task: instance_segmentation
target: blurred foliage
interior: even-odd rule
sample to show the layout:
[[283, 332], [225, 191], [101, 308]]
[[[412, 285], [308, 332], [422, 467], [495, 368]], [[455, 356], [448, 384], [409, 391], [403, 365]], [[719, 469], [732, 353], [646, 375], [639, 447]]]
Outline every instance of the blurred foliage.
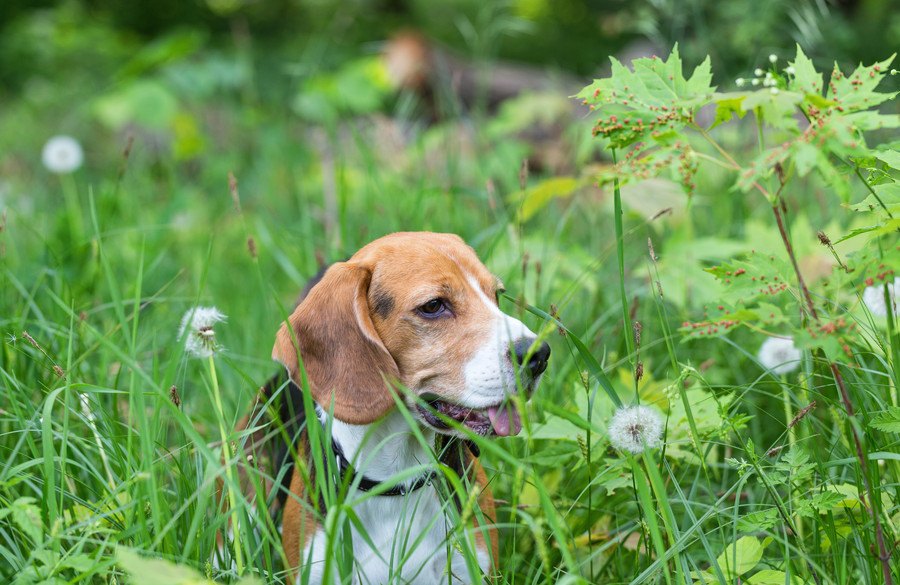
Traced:
[[463, 54], [477, 59], [498, 58], [546, 65], [584, 75], [596, 74], [606, 55], [618, 54], [627, 47], [658, 51], [678, 41], [686, 58], [693, 63], [709, 53], [717, 70], [737, 76], [770, 53], [791, 50], [796, 42], [815, 60], [827, 57], [851, 64], [879, 57], [900, 35], [900, 13], [892, 0], [799, 0], [793, 3], [776, 0], [642, 0], [633, 2], [585, 0], [510, 0], [488, 3], [472, 0], [265, 0], [164, 0], [128, 3], [126, 7], [116, 0], [6, 0], [0, 4], [0, 87], [13, 92], [27, 90], [29, 84], [43, 78], [78, 77], [109, 84], [111, 75], [134, 74], [173, 56], [169, 51], [147, 54], [146, 47], [176, 34], [187, 54], [203, 46], [219, 49], [254, 49], [255, 67], [284, 80], [285, 64], [296, 63], [306, 73], [333, 66], [361, 50], [371, 52], [379, 42], [402, 30], [414, 29]]

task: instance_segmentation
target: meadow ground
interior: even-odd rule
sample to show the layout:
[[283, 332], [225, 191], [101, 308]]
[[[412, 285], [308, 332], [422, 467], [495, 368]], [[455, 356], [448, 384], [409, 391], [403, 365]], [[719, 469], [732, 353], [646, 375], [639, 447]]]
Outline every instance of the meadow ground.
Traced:
[[[522, 167], [534, 147], [520, 130], [539, 122], [534, 102], [524, 99], [495, 115], [477, 113], [428, 124], [398, 112], [341, 117], [332, 124], [310, 126], [292, 111], [264, 108], [256, 95], [228, 88], [229, 100], [200, 85], [207, 68], [225, 80], [230, 70], [214, 59], [178, 62], [74, 112], [69, 128], [50, 128], [33, 102], [15, 102], [0, 115], [4, 143], [0, 250], [0, 581], [15, 583], [190, 583], [195, 571], [221, 582], [236, 580], [236, 572], [212, 567], [217, 534], [229, 521], [216, 498], [217, 479], [233, 485], [220, 461], [222, 434], [238, 450], [245, 438], [230, 431], [277, 366], [269, 360], [275, 332], [309, 276], [380, 235], [405, 229], [456, 232], [507, 285], [503, 306], [550, 342], [554, 355], [542, 385], [528, 405], [522, 435], [490, 442], [478, 440], [499, 507], [501, 583], [893, 583], [900, 581], [900, 401], [900, 343], [891, 303], [897, 259], [896, 151], [884, 146], [869, 163], [843, 166], [847, 192], [834, 189], [835, 177], [798, 176], [783, 193], [774, 174], [760, 179], [776, 199], [734, 187], [738, 173], [718, 158], [720, 145], [747, 169], [764, 141], [779, 145], [782, 128], [759, 134], [751, 116], [689, 139], [699, 162], [716, 159], [690, 172], [690, 195], [681, 189], [685, 174], [626, 183], [619, 198], [602, 178], [612, 167], [604, 143], [591, 137], [593, 116], [568, 122], [569, 169], [560, 171]], [[284, 582], [283, 551], [274, 525], [247, 530], [248, 501], [236, 500], [241, 531], [224, 549], [226, 568], [238, 546], [244, 572], [268, 583]], [[656, 448], [624, 450], [609, 427], [617, 402], [650, 406], [665, 423]], [[215, 326], [220, 349], [212, 359], [192, 359], [178, 333], [182, 316], [195, 306], [215, 306], [228, 318]], [[87, 163], [72, 172], [54, 174], [40, 160], [46, 138], [59, 132], [78, 135]], [[737, 299], [727, 277], [741, 269], [778, 283], [773, 294]], [[329, 507], [336, 532], [347, 524], [350, 503]], [[350, 559], [337, 550], [334, 570], [346, 570]], [[849, 208], [873, 194], [886, 202]], [[145, 120], [128, 118], [145, 103]], [[179, 566], [143, 564], [150, 557]], [[810, 292], [800, 287], [793, 258]]]

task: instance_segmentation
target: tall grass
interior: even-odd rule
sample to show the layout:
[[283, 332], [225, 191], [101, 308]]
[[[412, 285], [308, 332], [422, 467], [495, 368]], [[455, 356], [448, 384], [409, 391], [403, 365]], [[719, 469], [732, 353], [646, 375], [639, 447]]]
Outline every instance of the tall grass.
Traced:
[[[39, 170], [14, 180], [0, 255], [0, 376], [0, 581], [18, 583], [157, 583], [183, 573], [144, 570], [126, 578], [117, 547], [175, 563], [224, 582], [246, 573], [275, 584], [286, 580], [279, 526], [266, 515], [265, 482], [282, 483], [268, 468], [250, 472], [250, 496], [231, 471], [246, 454], [249, 432], [233, 432], [238, 420], [257, 399], [258, 390], [279, 367], [268, 360], [275, 333], [301, 286], [322, 260], [337, 261], [379, 235], [406, 228], [460, 233], [511, 291], [501, 303], [554, 345], [550, 368], [529, 406], [522, 436], [493, 441], [476, 437], [498, 506], [496, 525], [501, 534], [498, 583], [776, 583], [883, 583], [871, 523], [860, 504], [868, 489], [893, 555], [900, 526], [900, 459], [897, 435], [870, 426], [873, 415], [898, 407], [898, 330], [892, 314], [885, 323], [835, 296], [832, 309], [857, 321], [856, 367], [840, 370], [858, 415], [848, 419], [823, 360], [807, 353], [797, 373], [773, 377], [755, 359], [762, 337], [746, 329], [716, 341], [683, 340], [676, 329], [711, 297], [701, 267], [744, 249], [776, 249], [777, 235], [766, 227], [772, 209], [738, 198], [720, 199], [721, 178], [704, 174], [689, 207], [678, 200], [674, 216], [648, 220], [622, 195], [586, 189], [522, 225], [517, 218], [521, 157], [527, 146], [510, 136], [459, 149], [461, 129], [451, 123], [425, 131], [400, 152], [383, 152], [364, 122], [339, 129], [327, 155], [296, 140], [292, 121], [274, 116], [260, 124], [237, 120], [234, 135], [250, 132], [254, 139], [209, 150], [195, 167], [155, 155], [137, 144], [127, 159], [113, 154], [125, 145], [108, 135], [96, 146], [97, 162], [65, 186]], [[617, 405], [636, 400], [660, 408], [668, 417], [665, 448], [631, 458], [611, 450], [605, 428]], [[348, 576], [353, 570], [348, 539], [354, 504], [368, 496], [325, 481], [325, 460], [314, 458], [316, 483], [328, 510], [320, 522], [334, 535], [330, 574]], [[224, 349], [210, 362], [189, 359], [176, 332], [183, 313], [198, 304], [213, 304], [229, 316], [216, 330]], [[451, 527], [486, 521], [466, 480], [445, 469], [440, 482]], [[800, 258], [819, 259], [811, 226], [850, 228], [823, 206], [792, 210], [792, 236]], [[469, 534], [456, 527], [447, 543], [466, 557], [471, 578], [479, 575]], [[330, 449], [319, 423], [306, 419], [312, 450]], [[282, 437], [287, 428], [262, 416], [250, 422]], [[855, 454], [853, 431], [864, 441], [867, 477]], [[325, 231], [323, 214], [332, 214], [339, 231]], [[740, 136], [724, 136], [738, 148], [754, 148]], [[257, 412], [271, 411], [284, 396], [278, 393]], [[640, 344], [632, 337], [635, 320], [643, 324]], [[333, 189], [334, 207], [322, 201], [326, 189]]]

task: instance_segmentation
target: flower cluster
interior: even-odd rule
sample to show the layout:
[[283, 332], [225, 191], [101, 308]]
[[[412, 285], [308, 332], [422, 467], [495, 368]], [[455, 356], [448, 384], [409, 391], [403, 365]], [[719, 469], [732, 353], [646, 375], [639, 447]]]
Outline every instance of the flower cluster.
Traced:
[[216, 340], [214, 328], [215, 324], [225, 320], [226, 316], [214, 307], [196, 307], [187, 311], [182, 320], [178, 335], [179, 339], [184, 339], [186, 353], [193, 357], [200, 358], [207, 358], [213, 356], [220, 348]]
[[802, 353], [795, 345], [792, 337], [769, 337], [761, 346], [758, 353], [758, 360], [765, 368], [776, 374], [785, 374], [796, 370], [799, 366]]
[[[737, 78], [735, 82], [737, 87], [742, 87], [746, 85], [768, 87], [773, 95], [778, 94], [780, 90], [778, 86], [781, 79], [779, 76], [771, 71], [767, 71], [761, 68], [754, 69], [754, 78], [750, 79], [741, 78]], [[785, 75], [795, 75], [795, 70], [793, 66], [788, 66], [783, 71]], [[769, 62], [774, 66], [778, 60], [778, 56], [774, 54], [770, 54], [768, 58]]]
[[655, 409], [645, 406], [637, 405], [619, 408], [613, 416], [608, 428], [609, 436], [612, 446], [618, 450], [638, 454], [649, 448], [654, 448], [660, 445], [663, 428], [663, 421], [661, 416]]

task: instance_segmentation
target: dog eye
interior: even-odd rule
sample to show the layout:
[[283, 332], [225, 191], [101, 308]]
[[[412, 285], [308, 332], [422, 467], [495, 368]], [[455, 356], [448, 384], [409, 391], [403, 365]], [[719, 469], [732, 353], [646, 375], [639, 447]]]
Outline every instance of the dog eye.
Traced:
[[444, 313], [447, 308], [445, 302], [441, 299], [432, 299], [420, 306], [418, 310], [424, 317], [436, 317]]

